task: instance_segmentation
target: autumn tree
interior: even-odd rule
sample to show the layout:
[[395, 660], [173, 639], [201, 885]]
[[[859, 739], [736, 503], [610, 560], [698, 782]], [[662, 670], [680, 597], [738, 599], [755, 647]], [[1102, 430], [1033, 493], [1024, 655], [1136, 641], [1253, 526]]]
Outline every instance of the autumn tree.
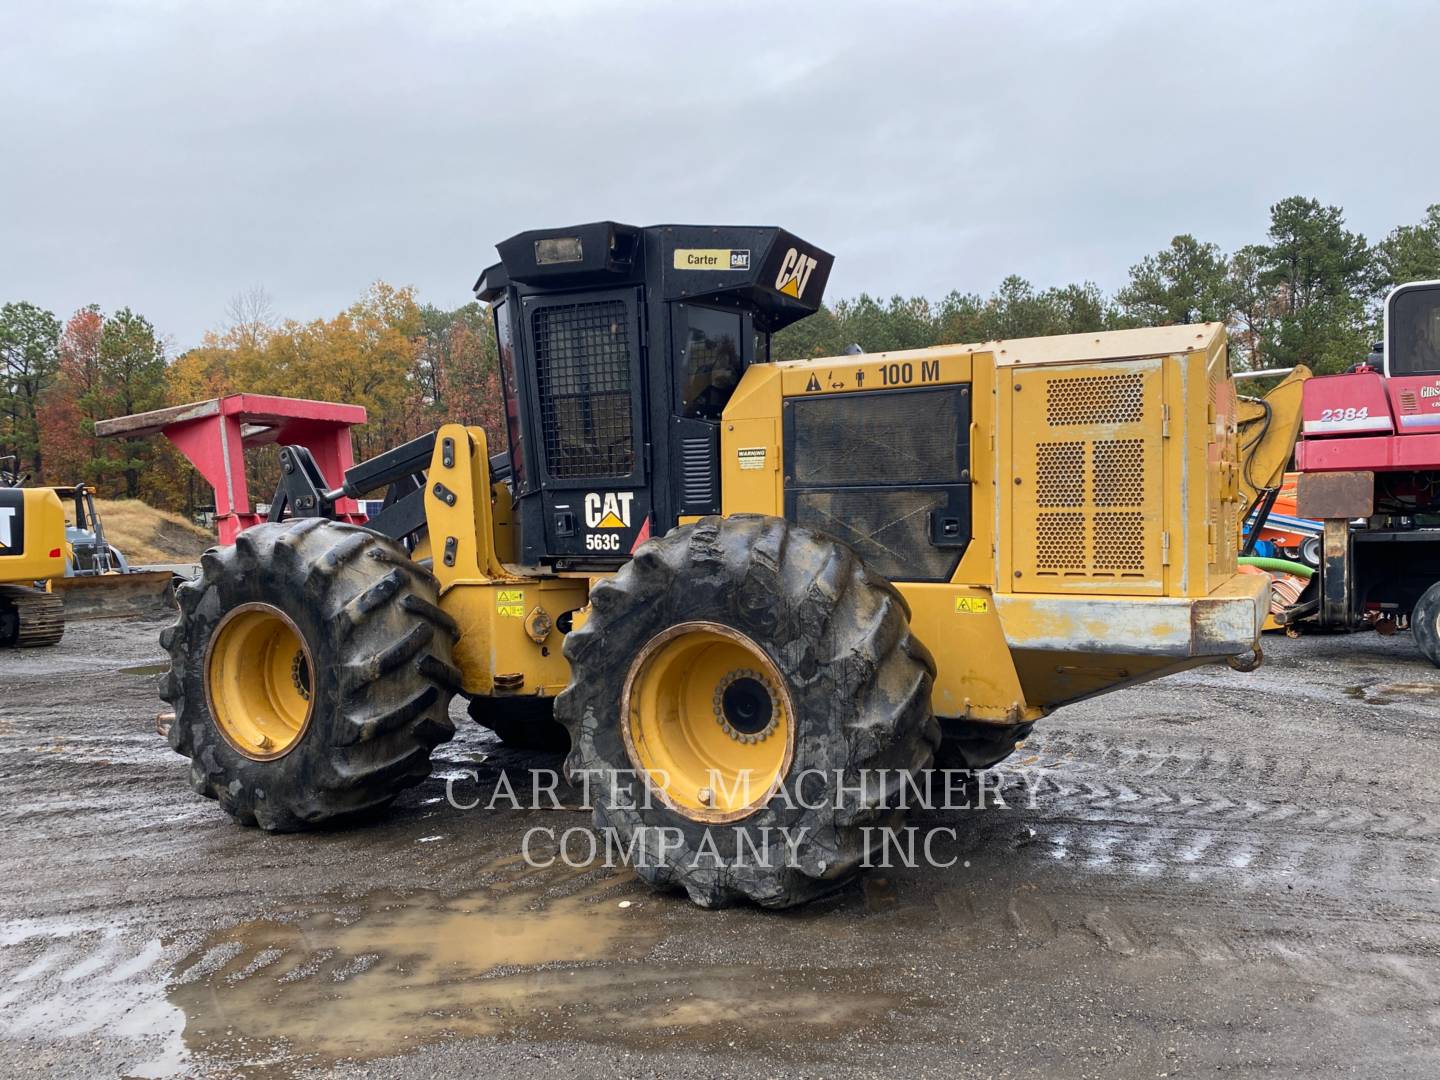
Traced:
[[[230, 303], [226, 328], [206, 335], [201, 345], [178, 357], [168, 372], [167, 399], [174, 405], [240, 391], [356, 403], [366, 408], [369, 422], [353, 431], [356, 456], [362, 459], [417, 436], [448, 420], [483, 425], [496, 449], [505, 445], [494, 338], [488, 311], [474, 302], [452, 311], [417, 304], [413, 290], [376, 282], [351, 306], [329, 319], [276, 322], [268, 312], [268, 300], [247, 292]], [[263, 493], [275, 480], [275, 455], [264, 448], [247, 456], [247, 476], [254, 491]]]
[[100, 345], [104, 319], [96, 306], [90, 305], [75, 312], [67, 321], [59, 337], [56, 377], [40, 408], [41, 442], [46, 461], [45, 480], [55, 484], [71, 484], [95, 480], [108, 447], [94, 437], [94, 423], [104, 417], [102, 397], [99, 393]]
[[[130, 311], [106, 319], [93, 307], [75, 313], [55, 342], [54, 323], [35, 322], [37, 347], [15, 351], [29, 332], [9, 328], [0, 391], [0, 448], [19, 447], [57, 480], [90, 479], [165, 499], [174, 457], [166, 446], [117, 445], [93, 439], [94, 422], [119, 413], [243, 391], [356, 403], [365, 407], [370, 421], [353, 433], [357, 457], [370, 456], [452, 419], [485, 426], [496, 449], [506, 438], [491, 312], [475, 302], [450, 310], [420, 304], [412, 290], [377, 282], [342, 312], [308, 321], [278, 319], [269, 296], [256, 287], [233, 297], [220, 327], [169, 365], [152, 326]], [[1237, 366], [1285, 366], [1302, 361], [1322, 371], [1339, 369], [1364, 354], [1378, 297], [1395, 281], [1440, 277], [1440, 204], [1428, 208], [1420, 223], [1398, 227], [1373, 247], [1345, 226], [1342, 209], [1297, 195], [1274, 204], [1266, 237], [1228, 253], [1185, 232], [1130, 267], [1127, 282], [1110, 297], [1090, 281], [1041, 287], [1018, 275], [1004, 277], [988, 292], [954, 290], [937, 299], [903, 295], [838, 298], [772, 336], [772, 360], [839, 355], [853, 344], [871, 352], [1145, 325], [1224, 320]], [[274, 457], [263, 452], [246, 463], [257, 493], [274, 483]], [[19, 324], [19, 305], [6, 305], [6, 322]]]
[[488, 310], [474, 302], [448, 312], [426, 305], [421, 310], [423, 331], [417, 355], [416, 376], [424, 401], [435, 423], [453, 421], [485, 427], [491, 450], [503, 449], [507, 443], [494, 332]]
[[39, 415], [42, 398], [53, 382], [58, 364], [59, 321], [52, 313], [26, 301], [0, 305], [0, 455], [16, 455], [16, 473], [30, 471], [38, 476], [44, 470]]

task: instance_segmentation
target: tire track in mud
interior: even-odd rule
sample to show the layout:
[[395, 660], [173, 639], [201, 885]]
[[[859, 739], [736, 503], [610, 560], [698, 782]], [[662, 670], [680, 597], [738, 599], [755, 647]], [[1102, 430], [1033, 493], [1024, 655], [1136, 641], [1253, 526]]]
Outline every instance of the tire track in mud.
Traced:
[[1127, 970], [1178, 973], [1197, 966], [1225, 977], [1244, 969], [1247, 977], [1290, 989], [1301, 986], [1314, 995], [1330, 994], [1336, 1003], [1377, 1016], [1406, 1011], [1440, 1018], [1440, 930], [1433, 918], [1415, 913], [1403, 918], [1355, 909], [1338, 901], [1310, 903], [1239, 903], [1227, 895], [1185, 896], [1184, 890], [1116, 888], [1057, 890], [1029, 881], [976, 898], [957, 889], [941, 891], [933, 900], [941, 935], [968, 949], [1017, 948], [1014, 970], [1070, 970], [1086, 957], [1099, 956], [1114, 964], [1112, 976], [1125, 979]]
[[[1310, 751], [1297, 754], [1153, 738], [1153, 729], [1132, 740], [1057, 725], [1030, 738], [992, 782], [1009, 809], [978, 812], [925, 811], [911, 816], [913, 825], [957, 828], [960, 854], [1013, 890], [1009, 901], [969, 905], [975, 919], [966, 933], [970, 942], [1004, 942], [1007, 934], [1061, 970], [1088, 946], [1120, 966], [1201, 967], [1225, 974], [1241, 969], [1284, 988], [1305, 987], [1316, 1007], [1381, 1018], [1401, 1013], [1433, 1032], [1440, 1029], [1440, 817], [1415, 799], [1396, 806], [1370, 770]], [[958, 905], [936, 899], [942, 911]]]
[[[1401, 738], [1396, 722], [1354, 724], [1354, 743], [1340, 744], [1333, 726], [1306, 726], [1329, 669], [1307, 661], [1303, 698], [1278, 708], [1280, 730], [1254, 730], [1253, 697], [1207, 679], [1142, 687], [1048, 719], [997, 775], [1009, 812], [913, 814], [911, 825], [956, 827], [955, 867], [872, 872], [862, 886], [794, 914], [692, 911], [682, 899], [654, 897], [622, 873], [609, 891], [588, 897], [595, 877], [555, 877], [519, 861], [520, 835], [532, 825], [587, 825], [587, 814], [457, 812], [445, 802], [444, 773], [504, 768], [518, 787], [534, 758], [511, 759], [469, 728], [437, 758], [437, 775], [366, 830], [278, 838], [234, 827], [214, 804], [189, 794], [181, 760], [141, 728], [157, 709], [147, 688], [126, 679], [110, 702], [98, 677], [0, 710], [0, 782], [10, 785], [0, 821], [12, 838], [3, 867], [22, 884], [0, 904], [0, 1031], [18, 1056], [58, 1046], [82, 1063], [99, 1043], [136, 1048], [124, 1072], [230, 1075], [229, 1065], [262, 1060], [274, 1076], [326, 1062], [267, 1047], [314, 1030], [338, 1044], [356, 1033], [304, 1012], [330, 997], [370, 1008], [383, 1038], [421, 1032], [400, 1054], [436, 1036], [456, 1009], [467, 1055], [508, 1037], [542, 1055], [561, 1039], [579, 1071], [624, 1053], [638, 1070], [673, 1076], [686, 1046], [724, 1055], [736, 1032], [771, 1074], [869, 1075], [884, 1069], [995, 1073], [1032, 1052], [1040, 1029], [1056, 1061], [1086, 1063], [1098, 1028], [1136, 1056], [1097, 1075], [1157, 1075], [1168, 1063], [1146, 1058], [1159, 1026], [1193, 1035], [1185, 1073], [1263, 1061], [1299, 1076], [1370, 1069], [1390, 1054], [1394, 1075], [1426, 1075], [1440, 1044], [1440, 822], [1434, 735]], [[433, 923], [457, 916], [448, 906], [478, 894], [476, 913], [513, 924], [549, 910], [609, 939], [602, 956], [503, 966], [452, 980]], [[410, 1003], [378, 988], [402, 963], [401, 940], [429, 942], [415, 961], [431, 1017], [404, 1020]], [[1366, 754], [1393, 763], [1414, 751], [1412, 773], [1367, 769]], [[1326, 699], [1325, 717], [1386, 706]], [[70, 701], [89, 692], [100, 704], [79, 719]], [[982, 1039], [1011, 1056], [972, 1059]], [[418, 908], [418, 937], [399, 909]], [[394, 1074], [422, 1068], [402, 1055]]]
[[1440, 1033], [1440, 813], [1407, 786], [1398, 805], [1383, 775], [1339, 751], [1330, 756], [1313, 743], [1296, 753], [1157, 736], [1155, 726], [1139, 727], [1133, 740], [1069, 726], [1063, 721], [1033, 735], [999, 771], [998, 790], [1011, 812], [916, 814], [918, 825], [956, 827], [964, 855], [1014, 891], [1009, 901], [961, 904], [937, 896], [940, 912], [960, 908], [974, 915], [965, 934], [971, 943], [1019, 941], [1041, 967], [1060, 969], [1093, 949], [1124, 970], [1199, 967], [1224, 980], [1239, 970], [1291, 992], [1298, 987], [1321, 1013], [1383, 1020], [1398, 1017], [1410, 1032]]
[[1109, 812], [1119, 821], [1141, 816], [1150, 820], [1176, 818], [1198, 822], [1213, 822], [1216, 828], [1269, 829], [1369, 837], [1440, 846], [1440, 815], [1429, 815], [1416, 811], [1381, 811], [1335, 807], [1306, 807], [1284, 800], [1265, 801], [1224, 795], [1207, 795], [1192, 788], [1169, 784], [1126, 784], [1118, 781], [1072, 780], [1063, 774], [1040, 771], [1040, 776], [1000, 788], [1001, 794], [1027, 805], [1033, 800], [1041, 809], [1085, 807], [1096, 813]]
[[1039, 801], [1068, 807], [1085, 804], [1092, 809], [1158, 816], [1176, 815], [1224, 825], [1371, 836], [1422, 843], [1440, 843], [1440, 812], [1432, 813], [1410, 801], [1402, 808], [1354, 804], [1361, 794], [1369, 804], [1376, 800], [1367, 792], [1377, 783], [1374, 772], [1361, 772], [1309, 755], [1258, 754], [1246, 751], [1217, 753], [1208, 745], [1193, 749], [1175, 747], [1153, 748], [1144, 740], [1128, 743], [1092, 734], [1060, 730], [1030, 739], [1011, 761], [1001, 766], [1004, 794], [1033, 788]]
[[[1322, 895], [1382, 895], [1426, 913], [1440, 912], [1440, 845], [1433, 834], [1403, 835], [1403, 822], [1381, 815], [1273, 814], [1227, 803], [1173, 805], [1170, 813], [1117, 809], [1092, 790], [1048, 799], [1040, 795], [1034, 809], [1020, 810], [1008, 820], [1004, 814], [988, 812], [976, 823], [941, 814], [923, 815], [915, 823], [922, 827], [949, 826], [964, 831], [965, 850], [974, 857], [1014, 853], [1035, 873], [1172, 880], [1177, 889], [1196, 886], [1224, 887], [1242, 895], [1283, 889], [1307, 897]], [[1390, 832], [1366, 827], [1385, 824]]]

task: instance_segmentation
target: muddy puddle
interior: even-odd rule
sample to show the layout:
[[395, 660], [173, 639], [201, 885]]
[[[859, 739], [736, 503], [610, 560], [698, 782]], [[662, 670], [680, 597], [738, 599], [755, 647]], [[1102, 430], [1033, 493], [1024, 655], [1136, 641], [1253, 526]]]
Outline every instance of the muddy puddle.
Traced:
[[1418, 702], [1440, 698], [1440, 685], [1428, 683], [1370, 683], [1344, 687], [1343, 691], [1347, 697], [1372, 705], [1383, 706], [1407, 702]]
[[634, 897], [625, 874], [541, 904], [533, 891], [483, 890], [459, 896], [377, 894], [330, 912], [243, 923], [213, 935], [176, 967], [168, 1002], [183, 1012], [186, 1050], [237, 1061], [267, 1061], [271, 1069], [382, 1057], [441, 1040], [482, 1036], [547, 1041], [562, 1039], [631, 1045], [666, 1044], [776, 1047], [801, 1033], [851, 1035], [872, 1021], [878, 1028], [902, 1002], [895, 996], [874, 992], [866, 972], [798, 970], [740, 965], [691, 967], [651, 958], [666, 941], [667, 898]]
[[124, 667], [118, 669], [119, 673], [134, 676], [150, 676], [163, 674], [169, 671], [171, 665], [167, 662], [143, 664]]

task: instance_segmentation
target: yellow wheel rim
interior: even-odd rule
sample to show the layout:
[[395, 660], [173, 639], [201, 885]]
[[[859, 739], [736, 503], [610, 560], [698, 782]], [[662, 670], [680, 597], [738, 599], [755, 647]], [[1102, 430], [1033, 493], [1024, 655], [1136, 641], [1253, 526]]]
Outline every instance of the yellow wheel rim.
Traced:
[[210, 711], [224, 739], [241, 754], [256, 760], [271, 760], [285, 755], [298, 744], [310, 720], [312, 705], [313, 666], [309, 650], [293, 621], [278, 608], [261, 602], [238, 606], [223, 617], [210, 639], [205, 661], [205, 689]]
[[627, 673], [621, 700], [622, 729], [630, 761], [664, 803], [693, 820], [710, 822], [733, 821], [749, 815], [769, 800], [789, 772], [794, 746], [794, 711], [783, 680], [768, 656], [748, 637], [728, 627], [712, 622], [687, 622], [667, 629], [643, 646]]

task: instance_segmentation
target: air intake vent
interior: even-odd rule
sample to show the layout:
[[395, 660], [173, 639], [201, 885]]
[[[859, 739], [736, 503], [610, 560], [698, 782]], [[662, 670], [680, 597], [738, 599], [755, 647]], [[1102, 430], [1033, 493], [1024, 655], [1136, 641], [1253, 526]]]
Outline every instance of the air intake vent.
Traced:
[[714, 503], [716, 482], [715, 471], [715, 456], [712, 450], [712, 439], [707, 437], [681, 439], [681, 450], [682, 497], [687, 506]]
[[1409, 415], [1419, 413], [1417, 394], [1412, 390], [1402, 390], [1399, 394], [1399, 404], [1401, 413]]
[[1140, 420], [1143, 412], [1143, 377], [1139, 372], [1049, 379], [1046, 386], [1046, 418], [1049, 426], [1135, 423]]
[[1036, 448], [1037, 505], [1044, 507], [1081, 507], [1084, 503], [1084, 481], [1085, 443], [1081, 441], [1054, 443], [1038, 443]]
[[1094, 505], [1098, 507], [1142, 506], [1145, 499], [1145, 469], [1144, 440], [1132, 439], [1096, 441], [1092, 446], [1093, 462], [1092, 477]]
[[1156, 591], [1161, 588], [1163, 496], [1160, 480], [1162, 441], [1160, 429], [1162, 370], [1160, 361], [1129, 361], [1109, 372], [1090, 366], [1076, 369], [1039, 369], [1016, 373], [1014, 401], [1015, 588], [1021, 592], [1072, 589], [1127, 593]]
[[1042, 513], [1037, 516], [1036, 545], [1036, 566], [1042, 570], [1061, 573], [1068, 571], [1083, 571], [1085, 562], [1085, 514], [1077, 513]]
[[1137, 573], [1145, 570], [1144, 549], [1144, 514], [1139, 512], [1103, 512], [1094, 514], [1092, 526], [1092, 566], [1096, 572]]
[[554, 480], [628, 477], [636, 470], [632, 427], [631, 352], [627, 306], [623, 300], [594, 302], [540, 307], [533, 312], [532, 325], [542, 428], [547, 471]]

